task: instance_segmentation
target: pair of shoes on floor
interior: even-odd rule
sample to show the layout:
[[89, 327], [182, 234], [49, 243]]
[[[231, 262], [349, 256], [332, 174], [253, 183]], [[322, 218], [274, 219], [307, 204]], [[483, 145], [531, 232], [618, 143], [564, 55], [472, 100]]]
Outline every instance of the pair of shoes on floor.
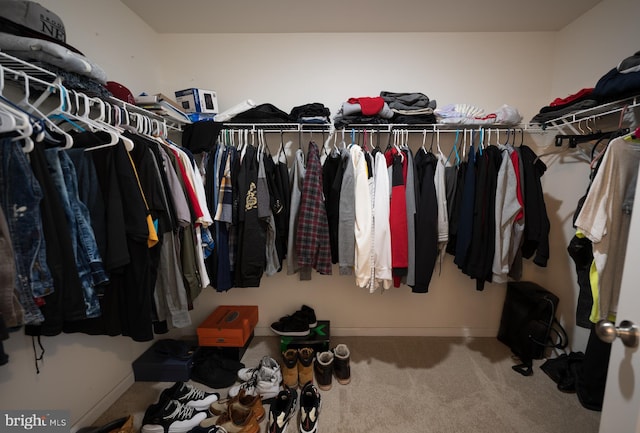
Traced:
[[141, 433], [184, 433], [188, 432], [206, 418], [210, 406], [219, 399], [219, 393], [204, 391], [184, 382], [176, 382], [173, 386], [162, 391], [158, 402], [149, 406], [145, 412], [143, 419]]
[[351, 379], [350, 366], [350, 351], [346, 344], [338, 344], [333, 350], [317, 353], [314, 365], [314, 370], [317, 384], [320, 389], [324, 391], [330, 390], [332, 386], [332, 378], [334, 375], [339, 384], [345, 385], [349, 383]]
[[306, 305], [302, 305], [302, 307], [293, 314], [282, 317], [276, 322], [272, 323], [270, 327], [273, 332], [279, 335], [286, 336], [309, 336], [311, 328], [315, 328], [317, 325], [317, 321], [315, 311], [310, 307]]
[[[279, 393], [275, 400], [270, 407], [267, 427], [268, 433], [284, 433], [287, 429], [296, 412], [297, 400], [298, 400], [297, 391], [285, 385], [283, 390]], [[321, 406], [321, 397], [319, 392], [312, 382], [308, 382], [301, 388], [300, 401], [300, 406], [298, 414], [298, 425], [300, 433], [316, 433], [318, 429], [318, 423]]]
[[298, 385], [302, 386], [308, 382], [313, 382], [313, 365], [315, 354], [313, 348], [308, 347], [304, 347], [299, 349], [291, 348], [282, 352], [281, 370], [284, 384], [292, 389], [296, 389]]
[[231, 387], [228, 392], [229, 397], [236, 397], [243, 390], [245, 394], [252, 395], [260, 395], [263, 401], [269, 401], [275, 397], [280, 390], [280, 385], [282, 381], [282, 375], [281, 368], [276, 360], [268, 356], [264, 356], [256, 367], [250, 368], [244, 368], [237, 371], [237, 378], [243, 383]]

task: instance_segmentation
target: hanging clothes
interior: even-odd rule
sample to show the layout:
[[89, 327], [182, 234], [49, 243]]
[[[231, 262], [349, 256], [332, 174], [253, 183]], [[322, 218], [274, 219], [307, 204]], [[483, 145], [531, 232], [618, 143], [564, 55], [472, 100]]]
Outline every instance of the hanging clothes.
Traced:
[[521, 248], [522, 256], [527, 259], [533, 257], [533, 261], [537, 266], [546, 267], [549, 256], [549, 238], [550, 224], [547, 214], [541, 182], [541, 178], [545, 172], [547, 167], [542, 161], [538, 159], [534, 151], [526, 145], [518, 146], [523, 166], [523, 170], [524, 212], [526, 220], [523, 235], [523, 243]]
[[357, 287], [368, 288], [371, 281], [372, 257], [373, 235], [371, 198], [369, 180], [369, 172], [365, 158], [365, 154], [361, 147], [357, 145], [351, 145], [349, 149], [354, 170], [355, 204], [354, 202], [355, 216], [354, 224], [355, 246], [354, 271], [356, 283]]
[[411, 287], [415, 286], [416, 276], [416, 228], [417, 198], [418, 194], [417, 189], [417, 178], [414, 174], [415, 163], [413, 153], [406, 144], [401, 150], [406, 159], [406, 174], [405, 183], [406, 203], [407, 225], [407, 247], [408, 253], [407, 272], [406, 277], [403, 278], [403, 282]]
[[387, 291], [393, 284], [392, 265], [391, 232], [389, 219], [390, 215], [390, 202], [389, 198], [391, 194], [389, 186], [389, 179], [386, 159], [382, 152], [376, 152], [375, 157], [374, 182], [375, 182], [374, 197], [374, 228], [373, 251], [373, 264], [374, 270], [373, 283], [370, 287], [370, 292], [377, 290], [378, 286]]
[[258, 161], [256, 153], [256, 148], [246, 144], [244, 156], [241, 161], [237, 176], [238, 206], [237, 234], [238, 238], [235, 272], [235, 287], [258, 287], [265, 269], [266, 229], [266, 223], [259, 216], [258, 175]]
[[492, 267], [492, 282], [497, 283], [506, 283], [508, 280], [507, 276], [513, 259], [511, 245], [513, 244], [512, 238], [517, 216], [522, 213], [522, 206], [518, 199], [518, 185], [515, 168], [510, 155], [514, 150], [503, 146], [501, 147], [502, 155], [502, 161], [499, 168], [497, 178], [495, 206], [495, 240], [494, 255]]
[[47, 245], [47, 263], [51, 271], [54, 285], [54, 292], [47, 296], [46, 302], [39, 307], [45, 319], [41, 324], [25, 325], [25, 334], [35, 336], [53, 336], [61, 333], [65, 322], [85, 319], [87, 310], [81, 281], [76, 263], [68, 221], [57, 189], [52, 178], [45, 155], [44, 146], [37, 144], [30, 154], [30, 161], [34, 176], [42, 186], [43, 196], [41, 203], [42, 227]]
[[348, 149], [343, 149], [341, 152], [343, 172], [343, 177], [340, 191], [338, 233], [338, 246], [340, 275], [353, 275], [355, 252], [355, 178], [354, 167], [351, 161], [351, 155]]
[[501, 153], [496, 146], [489, 146], [480, 153], [480, 149], [476, 158], [477, 167], [475, 195], [474, 202], [474, 214], [471, 243], [469, 249], [466, 264], [462, 271], [476, 280], [476, 289], [480, 291], [484, 289], [484, 282], [491, 281], [493, 260], [495, 245], [495, 214], [496, 208], [495, 204], [497, 176], [501, 161]]
[[18, 143], [13, 142], [11, 138], [1, 138], [0, 143], [0, 204], [6, 217], [13, 248], [16, 265], [16, 279], [15, 283], [20, 302], [24, 310], [24, 318], [25, 324], [40, 324], [44, 318], [36, 302], [38, 297], [50, 292], [53, 287], [53, 282], [46, 263], [46, 250], [39, 207], [42, 196], [42, 191], [30, 168], [27, 158]]
[[323, 189], [329, 229], [332, 263], [337, 264], [339, 261], [338, 236], [340, 196], [340, 188], [344, 172], [342, 169], [342, 160], [340, 155], [337, 151], [332, 151], [325, 160], [323, 166]]
[[591, 321], [595, 323], [600, 319], [615, 320], [621, 284], [622, 273], [625, 260], [631, 214], [634, 203], [636, 183], [640, 158], [640, 143], [626, 141], [621, 137], [617, 137], [609, 143], [575, 223], [576, 227], [593, 243], [593, 252], [594, 260], [592, 268], [597, 274], [598, 290], [594, 297], [594, 308], [591, 315]]
[[289, 221], [287, 256], [287, 274], [291, 275], [299, 271], [298, 257], [295, 244], [297, 236], [300, 203], [304, 180], [306, 176], [306, 170], [304, 160], [304, 153], [300, 147], [296, 151], [291, 173], [290, 183], [291, 187], [291, 195]]
[[311, 278], [311, 268], [324, 275], [331, 275], [331, 255], [329, 241], [329, 233], [327, 217], [322, 192], [322, 170], [318, 148], [314, 142], [310, 142], [307, 157], [307, 166], [300, 201], [299, 217], [295, 242], [295, 248], [298, 259], [298, 265], [300, 269], [300, 280], [307, 280]]
[[464, 181], [460, 206], [454, 263], [462, 270], [466, 265], [468, 252], [471, 241], [472, 231], [473, 227], [475, 191], [476, 185], [475, 186], [476, 179], [475, 175], [476, 167], [474, 146], [471, 144], [468, 151], [468, 159], [464, 173]]
[[407, 167], [407, 161], [404, 155], [394, 147], [385, 152], [385, 157], [387, 162], [387, 166], [392, 168], [391, 181], [392, 186], [390, 208], [390, 222], [392, 249], [392, 260], [394, 287], [400, 287], [401, 279], [407, 275], [408, 261], [408, 235], [406, 205], [406, 187], [405, 183]]
[[418, 182], [418, 202], [416, 216], [416, 280], [415, 285], [411, 290], [415, 293], [427, 293], [438, 254], [438, 207], [434, 179], [437, 162], [436, 156], [422, 148], [416, 154], [415, 160], [416, 174]]
[[8, 225], [2, 208], [0, 205], [0, 255], [5, 258], [0, 262], [0, 317], [5, 317], [7, 326], [11, 327], [15, 327], [22, 323], [24, 311], [17, 297], [14, 289], [15, 285], [15, 276], [16, 272], [14, 255]]

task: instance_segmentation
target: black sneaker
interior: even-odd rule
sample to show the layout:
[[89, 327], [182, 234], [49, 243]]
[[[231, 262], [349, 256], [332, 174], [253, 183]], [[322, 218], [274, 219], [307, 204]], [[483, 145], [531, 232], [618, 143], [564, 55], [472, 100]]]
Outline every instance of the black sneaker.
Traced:
[[270, 405], [267, 429], [268, 433], [284, 433], [287, 429], [290, 420], [295, 413], [297, 404], [297, 392], [293, 390], [285, 385], [283, 390], [279, 392], [274, 402]]
[[310, 333], [310, 329], [308, 323], [296, 317], [292, 316], [284, 316], [279, 321], [272, 323], [270, 327], [273, 332], [279, 335], [288, 336], [308, 336]]
[[317, 325], [317, 321], [314, 309], [306, 305], [302, 305], [301, 309], [295, 312], [292, 316], [308, 324], [309, 328], [315, 328]]
[[318, 419], [321, 408], [321, 397], [319, 392], [312, 382], [308, 382], [301, 390], [300, 399], [299, 424], [299, 429], [300, 433], [316, 433], [318, 429]]
[[189, 384], [182, 382], [176, 382], [173, 386], [164, 390], [160, 397], [160, 401], [167, 400], [175, 400], [189, 407], [192, 407], [199, 411], [205, 411], [215, 402], [219, 399], [220, 394], [213, 392], [207, 392], [196, 388]]
[[184, 433], [188, 432], [195, 427], [208, 416], [206, 412], [197, 412], [194, 408], [186, 406], [175, 400], [161, 400], [159, 403], [149, 406], [145, 413], [142, 424], [141, 433]]

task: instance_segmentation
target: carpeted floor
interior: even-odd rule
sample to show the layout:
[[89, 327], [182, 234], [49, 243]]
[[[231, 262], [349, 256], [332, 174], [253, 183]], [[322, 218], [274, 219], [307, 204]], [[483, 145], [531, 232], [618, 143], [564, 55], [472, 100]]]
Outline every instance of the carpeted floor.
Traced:
[[[557, 390], [556, 385], [539, 367], [542, 361], [535, 361], [533, 376], [523, 377], [510, 368], [514, 364], [509, 349], [494, 338], [379, 337], [332, 337], [332, 344], [345, 343], [350, 347], [352, 380], [349, 385], [340, 385], [334, 380], [332, 390], [322, 392], [322, 408], [319, 424], [319, 433], [508, 433], [598, 433], [600, 414], [583, 408], [575, 394], [566, 394]], [[129, 414], [133, 414], [136, 428], [140, 428], [145, 409], [157, 399], [163, 389], [173, 383], [137, 382], [94, 424], [99, 425]], [[255, 337], [242, 360], [248, 368], [257, 365], [262, 356], [269, 355], [279, 360], [279, 340], [275, 337]], [[266, 420], [261, 423], [261, 431], [266, 432]], [[295, 422], [288, 432], [298, 432]], [[206, 386], [193, 382], [198, 387], [209, 390]], [[226, 389], [217, 391], [226, 396]]]

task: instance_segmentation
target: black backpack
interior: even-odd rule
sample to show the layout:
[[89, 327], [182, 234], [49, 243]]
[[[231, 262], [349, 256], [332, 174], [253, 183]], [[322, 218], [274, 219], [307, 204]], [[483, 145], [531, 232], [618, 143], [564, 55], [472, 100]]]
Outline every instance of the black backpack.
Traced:
[[559, 299], [556, 295], [535, 283], [531, 282], [510, 282], [507, 286], [507, 292], [504, 304], [497, 338], [511, 349], [514, 354], [520, 359], [521, 364], [511, 367], [517, 372], [526, 376], [533, 374], [532, 365], [532, 360], [544, 358], [547, 348], [565, 349], [568, 344], [568, 338], [566, 332], [555, 317]]

